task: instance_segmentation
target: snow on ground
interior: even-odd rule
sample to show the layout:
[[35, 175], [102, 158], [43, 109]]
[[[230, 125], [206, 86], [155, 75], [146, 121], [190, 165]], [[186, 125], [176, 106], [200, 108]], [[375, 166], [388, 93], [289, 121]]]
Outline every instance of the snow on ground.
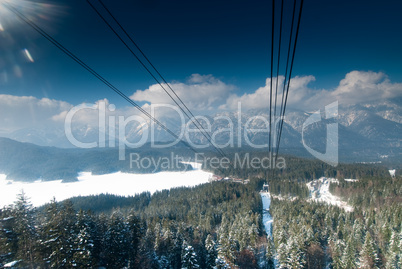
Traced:
[[13, 261], [6, 264], [4, 264], [4, 268], [9, 268], [13, 267], [20, 262], [18, 259], [17, 261]]
[[312, 182], [307, 183], [307, 187], [309, 188], [311, 197], [311, 200], [319, 202], [325, 202], [325, 203], [338, 206], [342, 208], [346, 211], [349, 212], [353, 211], [353, 207], [349, 205], [345, 202], [340, 199], [340, 197], [333, 195], [329, 192], [329, 188], [330, 182], [338, 182], [337, 179], [331, 179], [333, 178], [328, 179], [324, 177], [320, 178], [321, 179], [310, 181]]
[[267, 234], [271, 236], [272, 239], [272, 231], [273, 219], [269, 212], [270, 205], [271, 201], [270, 193], [268, 192], [261, 192], [260, 194], [262, 199], [263, 207], [263, 223]]
[[356, 182], [359, 180], [357, 179], [344, 179], [345, 181], [350, 182]]
[[6, 180], [6, 175], [0, 174], [0, 207], [11, 204], [15, 201], [18, 194], [23, 190], [34, 206], [39, 206], [49, 202], [55, 197], [57, 201], [59, 201], [76, 196], [94, 195], [104, 193], [126, 196], [131, 196], [143, 192], [148, 191], [152, 193], [165, 189], [184, 186], [189, 187], [205, 183], [208, 183], [208, 179], [212, 177], [212, 173], [207, 172], [200, 170], [201, 166], [195, 163], [190, 163], [195, 169], [191, 171], [181, 172], [162, 172], [151, 174], [132, 174], [119, 172], [110, 174], [100, 175], [93, 175], [89, 172], [83, 172], [79, 174], [77, 182], [65, 183], [61, 183], [61, 180], [49, 181], [42, 182], [38, 181], [31, 183], [15, 182], [10, 180]]
[[395, 177], [396, 169], [392, 169], [394, 170], [389, 170], [389, 172], [391, 176], [391, 177]]

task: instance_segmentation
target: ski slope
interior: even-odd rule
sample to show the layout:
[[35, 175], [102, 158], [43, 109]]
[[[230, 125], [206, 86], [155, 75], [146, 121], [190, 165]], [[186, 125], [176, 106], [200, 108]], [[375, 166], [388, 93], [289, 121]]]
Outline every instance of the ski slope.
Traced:
[[337, 206], [342, 208], [346, 211], [349, 212], [353, 211], [353, 207], [347, 204], [347, 202], [341, 200], [340, 197], [331, 194], [329, 190], [330, 181], [331, 182], [337, 182], [337, 180], [335, 179], [328, 179], [324, 177], [320, 178], [321, 179], [310, 181], [312, 182], [307, 183], [307, 186], [310, 192], [311, 200], [319, 202], [323, 202], [328, 204]]
[[271, 201], [270, 194], [269, 192], [261, 192], [260, 194], [262, 199], [263, 207], [263, 222], [267, 235], [270, 235], [272, 239], [272, 229], [273, 219], [269, 212], [270, 205]]

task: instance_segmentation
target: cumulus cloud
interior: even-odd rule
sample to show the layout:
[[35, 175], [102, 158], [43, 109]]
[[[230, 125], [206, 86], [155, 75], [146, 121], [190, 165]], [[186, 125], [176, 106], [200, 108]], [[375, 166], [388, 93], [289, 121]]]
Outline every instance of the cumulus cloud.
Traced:
[[[393, 83], [384, 73], [376, 72], [352, 71], [346, 75], [335, 89], [314, 89], [309, 85], [316, 80], [314, 76], [304, 76], [292, 78], [289, 93], [288, 108], [313, 111], [338, 100], [339, 104], [349, 104], [369, 102], [402, 96], [402, 83]], [[244, 109], [267, 109], [269, 104], [270, 79], [265, 80], [265, 85], [252, 92], [238, 95], [232, 93], [234, 86], [225, 83], [211, 75], [192, 74], [185, 82], [174, 82], [170, 84], [187, 106], [197, 114], [202, 115], [215, 110], [236, 110], [239, 101]], [[19, 129], [44, 126], [63, 127], [67, 112], [75, 106], [63, 101], [44, 98], [38, 98], [30, 96], [17, 96], [0, 94], [0, 133], [9, 133]], [[151, 85], [148, 89], [136, 91], [130, 98], [138, 102], [147, 102], [141, 107], [149, 113], [154, 112], [157, 119], [181, 116], [175, 104], [158, 85]], [[112, 115], [116, 120], [117, 125], [118, 115], [127, 118], [133, 115], [143, 115], [135, 108], [130, 106], [114, 109], [107, 99], [97, 101], [92, 107], [97, 107], [102, 101], [105, 105], [107, 118]], [[98, 110], [92, 109], [84, 109], [75, 114], [73, 118], [73, 124], [97, 126], [98, 121]], [[278, 104], [280, 104], [284, 77], [278, 77]], [[164, 106], [154, 110], [150, 104]], [[274, 90], [276, 82], [276, 78], [273, 82]]]
[[402, 95], [402, 83], [392, 83], [388, 77], [384, 73], [380, 72], [379, 73], [373, 72], [352, 71], [346, 75], [334, 92], [331, 93], [331, 97], [332, 96], [339, 99], [345, 103], [354, 103], [371, 101], [376, 100], [380, 100], [398, 97]]
[[[234, 88], [234, 86], [226, 84], [220, 80], [210, 75], [193, 74], [185, 83], [178, 82], [168, 83], [171, 87], [186, 105], [191, 109], [203, 111], [208, 110], [213, 110], [224, 102], [229, 94]], [[175, 104], [171, 99], [157, 83], [144, 90], [137, 90], [130, 98], [135, 101], [143, 102], [147, 102], [151, 104]], [[162, 84], [167, 91], [174, 97], [175, 97], [166, 84]]]
[[[388, 77], [383, 72], [361, 71], [352, 71], [345, 76], [336, 88], [331, 90], [325, 89], [316, 89], [309, 87], [309, 84], [315, 80], [315, 76], [305, 76], [292, 78], [289, 91], [288, 102], [288, 107], [309, 111], [319, 108], [336, 101], [340, 104], [348, 104], [363, 103], [378, 100], [382, 100], [402, 96], [402, 83], [392, 83]], [[269, 108], [270, 84], [270, 79], [268, 78], [264, 87], [261, 87], [254, 92], [241, 95], [243, 96], [233, 95], [229, 96], [226, 103], [221, 105], [221, 109], [236, 109], [238, 102], [241, 102], [243, 108]], [[279, 77], [278, 90], [283, 88], [284, 77]], [[278, 101], [282, 98], [281, 91], [278, 91]], [[275, 92], [276, 77], [273, 81], [273, 88]]]
[[[220, 106], [221, 109], [236, 109], [238, 105], [238, 102], [240, 102], [243, 108], [250, 109], [255, 109], [268, 108], [270, 101], [269, 102], [270, 94], [270, 86], [271, 82], [269, 77], [266, 80], [265, 86], [259, 88], [254, 92], [250, 93], [246, 93], [241, 96], [233, 95], [229, 96], [226, 103]], [[290, 102], [298, 102], [302, 101], [305, 97], [308, 90], [307, 86], [310, 82], [316, 79], [312, 76], [307, 76], [303, 77], [296, 77], [291, 80], [290, 89], [289, 91], [293, 93]], [[284, 77], [282, 76], [278, 78], [278, 91], [277, 104], [280, 104], [282, 97], [281, 93], [283, 88]], [[273, 78], [273, 96], [276, 90], [276, 78]], [[273, 100], [274, 103], [274, 97]]]
[[46, 98], [39, 99], [31, 96], [17, 96], [1, 94], [0, 97], [0, 129], [4, 132], [10, 132], [25, 127], [29, 127], [41, 124], [52, 119], [52, 117], [70, 109], [72, 105], [66, 102], [54, 100]]

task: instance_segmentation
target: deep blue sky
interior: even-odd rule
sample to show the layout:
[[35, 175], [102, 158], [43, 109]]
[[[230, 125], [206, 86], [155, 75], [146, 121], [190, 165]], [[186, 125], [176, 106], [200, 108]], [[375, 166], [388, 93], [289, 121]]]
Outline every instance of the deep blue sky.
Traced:
[[[250, 92], [263, 85], [270, 72], [271, 12], [271, 1], [221, 1], [143, 0], [139, 1], [103, 0], [168, 81], [183, 81], [193, 73], [209, 74], [237, 87], [236, 93]], [[317, 78], [311, 87], [333, 89], [347, 73], [353, 70], [368, 70], [385, 72], [394, 82], [402, 82], [402, 34], [401, 1], [339, 0], [335, 1], [305, 0], [301, 28], [293, 75], [312, 75]], [[4, 30], [0, 34], [0, 75], [0, 94], [25, 95], [63, 100], [75, 104], [107, 98], [114, 103], [121, 103], [120, 98], [38, 34], [16, 19], [9, 19], [4, 23], [0, 17]], [[85, 1], [81, 0], [45, 1], [56, 6], [52, 8], [42, 5], [40, 9], [23, 9], [35, 18], [36, 22], [54, 37], [121, 90], [130, 96], [137, 89], [145, 89], [155, 82], [116, 38]], [[31, 53], [35, 63], [25, 61], [20, 51], [26, 48]], [[285, 19], [289, 21], [291, 1], [285, 0]], [[21, 76], [16, 76], [15, 68], [21, 69]], [[284, 35], [290, 34], [286, 24]]]

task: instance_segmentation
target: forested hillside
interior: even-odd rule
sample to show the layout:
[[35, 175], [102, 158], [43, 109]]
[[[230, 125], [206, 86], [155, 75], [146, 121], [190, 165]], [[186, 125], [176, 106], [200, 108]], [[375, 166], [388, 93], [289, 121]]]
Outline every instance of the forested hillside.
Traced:
[[[272, 178], [250, 169], [250, 183], [214, 182], [191, 188], [178, 188], [153, 193], [144, 193], [131, 197], [121, 197], [107, 194], [85, 197], [77, 197], [61, 202], [50, 201], [48, 205], [33, 209], [25, 195], [20, 195], [14, 204], [0, 210], [0, 264], [4, 265], [11, 262], [22, 268], [96, 268], [100, 266], [113, 268], [272, 268], [272, 262], [276, 262], [279, 268], [402, 268], [402, 178], [399, 172], [392, 179], [386, 168], [375, 165], [355, 164], [343, 165], [333, 168], [316, 161], [290, 158], [289, 167], [281, 170]], [[339, 207], [312, 201], [306, 184], [309, 180], [320, 176], [335, 177], [339, 179], [331, 183], [330, 191], [352, 206], [354, 211], [348, 212]], [[270, 212], [273, 217], [273, 237], [266, 236], [262, 222], [262, 204], [259, 192], [265, 182], [269, 182], [272, 202]], [[347, 177], [358, 179], [353, 181], [346, 181]]]
[[274, 236], [273, 240], [277, 253], [277, 258], [281, 268], [324, 268], [327, 264], [334, 268], [402, 268], [402, 176], [394, 179], [370, 178], [362, 179], [356, 182], [331, 183], [333, 194], [338, 194], [354, 206], [353, 212], [347, 212], [338, 207], [310, 202], [304, 199], [290, 200], [274, 199], [271, 205], [271, 213], [274, 218]]
[[[120, 171], [130, 173], [153, 173], [161, 171], [182, 171], [186, 169], [186, 166], [179, 162], [175, 162], [171, 160], [172, 150], [153, 149], [147, 146], [142, 148], [130, 149], [126, 151], [126, 160], [119, 160], [119, 149], [107, 148], [79, 149], [64, 149], [53, 147], [43, 147], [32, 144], [19, 142], [9, 139], [0, 137], [0, 174], [6, 174], [8, 179], [20, 181], [31, 182], [40, 179], [44, 181], [57, 180], [61, 179], [65, 182], [72, 181], [76, 181], [79, 172], [91, 172], [94, 174], [106, 174]], [[162, 166], [157, 166], [151, 162], [148, 166], [130, 165], [130, 153], [137, 154], [143, 158], [152, 158], [156, 161], [166, 157], [170, 162], [169, 165]], [[188, 155], [187, 151], [178, 146], [175, 150], [175, 154], [185, 157]]]
[[[52, 202], [39, 212], [32, 207], [22, 194], [15, 204], [2, 210], [0, 214], [1, 223], [0, 244], [0, 263], [4, 264], [13, 261], [19, 261], [17, 266], [33, 268], [37, 266], [53, 268], [91, 268], [99, 266], [110, 268], [122, 268], [126, 266], [130, 268], [211, 268], [216, 265], [221, 267], [238, 265], [242, 268], [257, 268], [261, 243], [264, 239], [261, 221], [261, 199], [252, 184], [248, 185], [232, 183], [212, 183], [193, 188], [181, 188], [156, 193], [152, 195], [140, 195], [132, 200], [132, 204], [120, 209], [113, 209], [110, 214], [96, 214], [86, 211], [74, 209], [74, 204], [69, 200], [62, 203]], [[117, 197], [103, 197], [111, 200]]]

